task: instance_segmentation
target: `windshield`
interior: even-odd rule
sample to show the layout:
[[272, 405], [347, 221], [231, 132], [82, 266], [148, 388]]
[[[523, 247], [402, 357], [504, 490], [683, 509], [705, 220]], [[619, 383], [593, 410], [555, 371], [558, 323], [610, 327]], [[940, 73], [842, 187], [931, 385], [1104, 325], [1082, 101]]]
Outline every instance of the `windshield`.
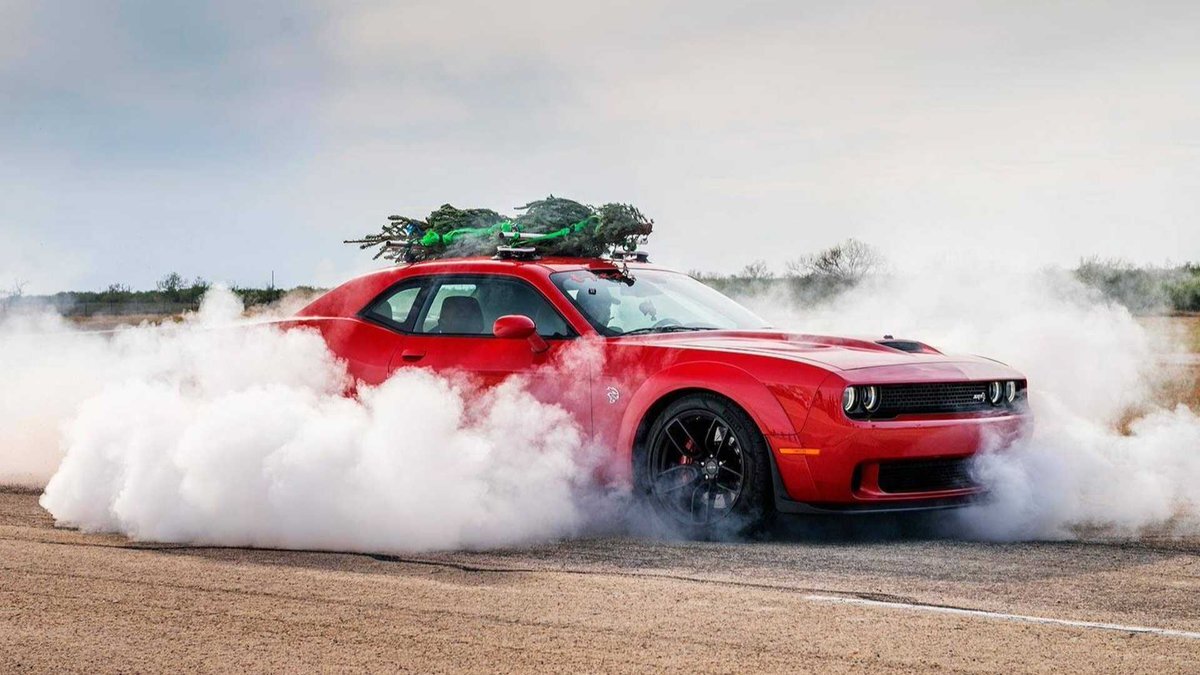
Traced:
[[626, 277], [615, 270], [577, 270], [552, 274], [551, 278], [557, 287], [567, 296], [601, 334], [608, 336], [692, 330], [737, 329], [760, 329], [769, 327], [766, 322], [745, 308], [713, 289], [683, 274], [652, 270], [639, 270]]

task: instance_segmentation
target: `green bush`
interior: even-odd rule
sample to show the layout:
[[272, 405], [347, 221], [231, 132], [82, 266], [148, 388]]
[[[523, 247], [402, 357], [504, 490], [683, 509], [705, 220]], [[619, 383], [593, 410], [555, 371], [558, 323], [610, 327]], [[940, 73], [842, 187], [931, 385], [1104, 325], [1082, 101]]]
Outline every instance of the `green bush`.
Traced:
[[1200, 265], [1188, 264], [1176, 267], [1137, 266], [1121, 260], [1103, 260], [1094, 257], [1082, 260], [1074, 273], [1081, 282], [1096, 289], [1105, 297], [1128, 308], [1133, 312], [1143, 314], [1171, 311], [1200, 311]]
[[1196, 270], [1189, 276], [1168, 284], [1167, 291], [1173, 310], [1183, 312], [1200, 312], [1200, 270]]

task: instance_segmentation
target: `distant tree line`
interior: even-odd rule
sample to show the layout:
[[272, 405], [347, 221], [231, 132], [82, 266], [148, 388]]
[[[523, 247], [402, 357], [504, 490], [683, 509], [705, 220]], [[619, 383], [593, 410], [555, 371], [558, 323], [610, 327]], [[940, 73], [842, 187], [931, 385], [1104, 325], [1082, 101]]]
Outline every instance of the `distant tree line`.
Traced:
[[[789, 295], [794, 301], [809, 304], [826, 301], [887, 270], [886, 260], [874, 247], [854, 239], [849, 239], [827, 249], [786, 262], [783, 275], [773, 273], [764, 261], [753, 261], [734, 274], [716, 274], [693, 270], [690, 275], [722, 292], [736, 297], [775, 292]], [[1123, 305], [1138, 314], [1170, 312], [1200, 313], [1200, 264], [1190, 263], [1174, 266], [1139, 266], [1123, 261], [1093, 257], [1082, 260], [1073, 271], [1074, 276], [1109, 300]], [[18, 282], [0, 292], [0, 309], [22, 303], [48, 304], [65, 314], [80, 316], [95, 314], [175, 313], [195, 309], [212, 284], [201, 278], [188, 280], [173, 271], [159, 280], [153, 290], [136, 291], [123, 284], [113, 284], [100, 291], [63, 292], [48, 296], [24, 296], [24, 283]], [[290, 291], [318, 292], [322, 289], [301, 285], [293, 289], [239, 287], [231, 288], [248, 308], [277, 302]]]
[[[876, 275], [884, 273], [887, 268], [886, 260], [876, 249], [858, 240], [850, 239], [814, 254], [787, 261], [782, 274], [775, 274], [762, 260], [753, 262], [732, 274], [716, 274], [693, 270], [690, 275], [731, 296], [757, 295], [769, 291], [788, 293], [797, 302], [808, 304], [826, 301]], [[1125, 306], [1134, 313], [1145, 314], [1170, 312], [1187, 313], [1200, 312], [1200, 264], [1188, 263], [1176, 266], [1140, 266], [1120, 260], [1109, 260], [1093, 257], [1082, 260], [1072, 273], [1081, 282], [1097, 291], [1108, 300]]]
[[[174, 271], [161, 278], [152, 290], [133, 290], [126, 284], [114, 283], [99, 291], [72, 291], [43, 296], [26, 296], [16, 287], [8, 293], [0, 293], [0, 307], [21, 304], [49, 305], [64, 315], [87, 316], [97, 314], [170, 314], [197, 309], [203, 296], [211, 287], [211, 283], [200, 277], [189, 280]], [[287, 293], [295, 290], [317, 292], [316, 288], [305, 286], [289, 289], [271, 287], [259, 288], [234, 286], [230, 290], [241, 298], [246, 307], [265, 305], [278, 301]]]
[[1135, 313], [1154, 313], [1164, 311], [1185, 312], [1200, 312], [1200, 264], [1188, 263], [1177, 266], [1138, 266], [1121, 260], [1092, 257], [1082, 260], [1074, 272], [1076, 277], [1085, 284], [1096, 289], [1106, 298], [1126, 306]]
[[769, 291], [787, 292], [798, 302], [811, 303], [827, 300], [861, 283], [869, 277], [885, 272], [886, 260], [874, 247], [855, 239], [848, 240], [814, 254], [799, 257], [786, 262], [783, 276], [774, 274], [763, 260], [754, 261], [732, 275], [713, 274], [694, 270], [689, 273], [693, 277], [729, 295], [736, 296], [754, 295]]

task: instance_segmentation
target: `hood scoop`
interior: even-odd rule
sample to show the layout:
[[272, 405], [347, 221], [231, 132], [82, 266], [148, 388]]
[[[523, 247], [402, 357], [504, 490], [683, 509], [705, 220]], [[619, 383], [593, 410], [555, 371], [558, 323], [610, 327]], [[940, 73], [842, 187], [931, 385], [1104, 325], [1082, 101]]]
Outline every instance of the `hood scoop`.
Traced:
[[876, 344], [892, 348], [901, 351], [909, 353], [942, 354], [941, 352], [926, 344], [913, 340], [897, 339], [890, 335], [885, 335], [884, 339], [875, 341]]

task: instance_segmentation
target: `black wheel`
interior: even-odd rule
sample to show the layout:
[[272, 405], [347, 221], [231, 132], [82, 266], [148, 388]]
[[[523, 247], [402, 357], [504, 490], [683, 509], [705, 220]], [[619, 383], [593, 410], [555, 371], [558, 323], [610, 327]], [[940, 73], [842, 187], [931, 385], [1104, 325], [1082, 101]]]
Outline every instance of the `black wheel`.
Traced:
[[635, 456], [638, 493], [659, 517], [693, 537], [734, 535], [762, 526], [770, 512], [771, 485], [766, 443], [753, 421], [745, 412], [728, 400], [714, 394], [691, 394], [670, 403], [653, 422]]

